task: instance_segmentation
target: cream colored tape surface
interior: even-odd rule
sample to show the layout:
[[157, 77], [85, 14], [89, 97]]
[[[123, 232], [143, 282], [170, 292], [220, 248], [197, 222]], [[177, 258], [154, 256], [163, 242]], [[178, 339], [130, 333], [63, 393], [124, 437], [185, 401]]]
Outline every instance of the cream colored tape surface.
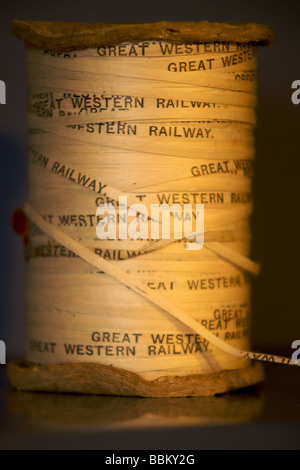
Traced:
[[[250, 45], [210, 43], [210, 47], [197, 44], [176, 46], [160, 42], [145, 42], [66, 53], [53, 53], [30, 48], [27, 52], [30, 82], [28, 107], [30, 132], [29, 163], [30, 196], [24, 210], [31, 222], [28, 250], [28, 282], [27, 360], [43, 364], [69, 362], [97, 362], [133, 371], [148, 379], [169, 375], [187, 375], [243, 367], [249, 359], [291, 364], [289, 359], [272, 355], [248, 353], [251, 318], [249, 273], [257, 274], [260, 267], [249, 259], [250, 247], [249, 216], [252, 209], [251, 184], [254, 157], [253, 128], [255, 124], [256, 49]], [[196, 203], [204, 206], [204, 247], [200, 250], [186, 250], [191, 241], [175, 239], [175, 225], [170, 227], [170, 239], [99, 240], [96, 233], [98, 205], [107, 203], [114, 206], [118, 231], [121, 211], [117, 201], [126, 196], [128, 206], [142, 203], [144, 212], [150, 213], [153, 204], [177, 204], [183, 208], [189, 203], [196, 219]]]

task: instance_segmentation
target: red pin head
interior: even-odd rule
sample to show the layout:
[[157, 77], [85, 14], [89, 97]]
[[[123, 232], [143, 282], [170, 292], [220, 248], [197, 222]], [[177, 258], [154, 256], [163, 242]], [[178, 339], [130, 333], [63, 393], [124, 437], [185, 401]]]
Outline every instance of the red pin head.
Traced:
[[28, 221], [25, 214], [22, 209], [16, 209], [13, 214], [12, 219], [12, 226], [14, 230], [17, 234], [22, 236], [25, 246], [28, 242]]

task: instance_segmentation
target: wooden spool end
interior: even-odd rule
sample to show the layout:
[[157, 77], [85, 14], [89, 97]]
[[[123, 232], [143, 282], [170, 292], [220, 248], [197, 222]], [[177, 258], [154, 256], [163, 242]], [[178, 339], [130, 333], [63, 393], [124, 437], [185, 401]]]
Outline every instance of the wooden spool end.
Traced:
[[245, 43], [250, 42], [260, 45], [269, 45], [273, 39], [273, 31], [270, 26], [252, 23], [246, 24], [211, 23], [206, 21], [196, 22], [170, 22], [166, 21], [144, 24], [122, 24], [47, 22], [13, 20], [11, 30], [13, 34], [20, 38], [28, 45], [55, 51], [64, 51], [111, 45], [115, 45], [125, 41], [134, 42], [150, 40], [158, 40], [176, 43], [189, 42], [204, 42], [216, 41], [239, 42]]
[[[91, 363], [70, 363], [50, 365], [39, 365], [22, 360], [9, 362], [8, 372], [11, 383], [17, 390], [105, 395], [135, 396], [144, 397], [169, 397], [210, 396], [254, 385], [264, 380], [263, 368], [261, 364], [249, 361], [247, 367], [206, 374], [179, 376], [165, 376], [149, 382], [133, 372], [104, 365]], [[11, 25], [12, 33], [23, 40], [27, 45], [54, 51], [67, 51], [92, 47], [115, 45], [124, 42], [135, 42], [151, 40], [159, 40], [174, 43], [209, 42], [216, 41], [250, 43], [258, 45], [269, 45], [273, 39], [273, 31], [271, 27], [259, 24], [238, 24], [199, 22], [160, 22], [145, 24], [121, 24], [77, 23], [25, 21], [14, 20]]]
[[210, 396], [254, 385], [264, 380], [263, 366], [259, 363], [251, 362], [249, 366], [241, 369], [225, 370], [215, 373], [208, 374], [190, 375], [182, 377], [174, 376], [166, 376], [149, 382], [133, 372], [104, 365], [91, 363], [70, 363], [50, 365], [39, 365], [22, 361], [13, 361], [8, 364], [8, 372], [11, 383], [17, 390], [30, 391], [72, 393], [103, 395], [134, 396], [139, 397], [176, 397], [199, 396]]

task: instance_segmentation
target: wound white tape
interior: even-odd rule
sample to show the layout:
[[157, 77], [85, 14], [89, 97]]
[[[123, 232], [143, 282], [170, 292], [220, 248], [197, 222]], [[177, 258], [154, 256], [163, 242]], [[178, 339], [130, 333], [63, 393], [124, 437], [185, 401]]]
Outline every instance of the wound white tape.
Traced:
[[[172, 44], [152, 41], [131, 45], [125, 44], [112, 48], [89, 49], [60, 54], [29, 48], [27, 54], [30, 82], [28, 107], [30, 132], [29, 165], [30, 196], [24, 210], [31, 223], [27, 250], [28, 266], [28, 310], [26, 359], [41, 364], [52, 364], [64, 362], [96, 362], [126, 369], [151, 380], [169, 374], [182, 376], [245, 367], [249, 359], [293, 365], [292, 359], [250, 352], [249, 330], [251, 322], [249, 273], [257, 275], [260, 266], [249, 259], [250, 245], [249, 216], [252, 209], [251, 182], [254, 154], [253, 129], [255, 124], [256, 46], [235, 44], [203, 50], [196, 44], [184, 45], [180, 55]], [[170, 216], [170, 238], [152, 239], [150, 230], [153, 219], [162, 231], [163, 220], [150, 218], [153, 204], [183, 208], [191, 205], [191, 228], [200, 207], [204, 209], [204, 246], [195, 246], [186, 233], [176, 240], [175, 213]], [[112, 218], [118, 234], [115, 239], [100, 240], [95, 229], [101, 220], [96, 211], [101, 204], [112, 206]], [[134, 229], [141, 239], [120, 236], [122, 210], [129, 211], [133, 204], [137, 209]], [[118, 201], [125, 197], [128, 203], [121, 207]], [[142, 236], [142, 225], [147, 236]]]

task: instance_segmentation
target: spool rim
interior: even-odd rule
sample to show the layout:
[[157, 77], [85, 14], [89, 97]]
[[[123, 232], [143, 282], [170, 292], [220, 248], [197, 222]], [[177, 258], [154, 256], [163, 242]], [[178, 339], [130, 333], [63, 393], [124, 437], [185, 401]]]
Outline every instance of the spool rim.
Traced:
[[22, 40], [28, 45], [58, 51], [64, 51], [94, 47], [114, 45], [127, 41], [136, 42], [150, 40], [160, 40], [174, 43], [224, 41], [230, 42], [253, 43], [257, 45], [269, 45], [273, 39], [273, 29], [269, 26], [263, 24], [249, 23], [239, 24], [202, 21], [198, 22], [176, 22], [164, 21], [149, 23], [126, 24], [122, 23], [91, 23], [69, 22], [49, 22], [13, 20], [11, 24], [11, 32]]
[[254, 361], [245, 367], [237, 369], [224, 369], [218, 372], [180, 376], [163, 376], [157, 379], [151, 380], [144, 379], [134, 372], [97, 363], [65, 363], [46, 365], [41, 365], [22, 360], [13, 360], [8, 365], [8, 373], [12, 386], [18, 390], [27, 391], [105, 395], [145, 397], [167, 397], [212, 396], [255, 385], [264, 381], [265, 377], [263, 365]]

